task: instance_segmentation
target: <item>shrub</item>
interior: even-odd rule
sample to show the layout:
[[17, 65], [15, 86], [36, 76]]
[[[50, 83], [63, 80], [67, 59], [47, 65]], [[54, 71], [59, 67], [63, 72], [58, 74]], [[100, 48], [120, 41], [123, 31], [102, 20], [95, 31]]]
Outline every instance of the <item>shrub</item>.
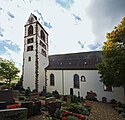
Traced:
[[66, 102], [67, 100], [67, 97], [70, 95], [64, 95], [62, 98], [64, 99], [62, 100]]
[[110, 102], [110, 104], [117, 104], [117, 101], [114, 99], [113, 98]]
[[81, 98], [81, 102], [83, 102], [84, 104], [85, 100], [82, 96]]
[[71, 115], [67, 117], [67, 120], [74, 120], [78, 119], [74, 116]]
[[90, 111], [87, 107], [78, 105], [79, 104], [73, 103], [71, 104], [70, 105], [67, 109], [67, 110], [71, 112], [85, 115], [89, 115], [90, 114], [89, 110]]
[[120, 107], [122, 107], [122, 103], [119, 101], [118, 103], [118, 107], [122, 108]]
[[46, 98], [51, 97], [52, 97], [52, 93], [47, 92], [49, 93], [46, 94]]
[[76, 103], [77, 105], [79, 101], [78, 100], [78, 99], [76, 95], [72, 95], [74, 96], [71, 96], [71, 103]]
[[25, 100], [25, 97], [24, 96], [20, 96], [19, 99], [20, 100]]
[[102, 97], [102, 102], [107, 102], [107, 98], [106, 97]]
[[29, 96], [31, 92], [30, 87], [27, 87], [26, 91], [25, 89], [25, 96]]
[[52, 92], [52, 96], [56, 98], [56, 99], [60, 99], [60, 96], [57, 90], [56, 90]]

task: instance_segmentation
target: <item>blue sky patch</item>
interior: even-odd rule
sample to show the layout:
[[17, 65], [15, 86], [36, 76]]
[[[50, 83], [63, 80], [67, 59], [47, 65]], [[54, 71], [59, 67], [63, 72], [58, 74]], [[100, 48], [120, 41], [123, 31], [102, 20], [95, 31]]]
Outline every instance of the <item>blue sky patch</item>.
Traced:
[[0, 32], [0, 36], [3, 37], [3, 35], [1, 31]]
[[74, 2], [74, 0], [56, 0], [56, 4], [57, 3], [60, 5], [62, 5], [60, 6], [66, 9], [69, 9], [72, 5]]
[[44, 26], [50, 29], [52, 28], [52, 26], [50, 22], [46, 22], [43, 17], [41, 12], [38, 10], [34, 10], [34, 12], [36, 12], [39, 16], [38, 20], [42, 20], [41, 25], [43, 21]]
[[3, 37], [3, 33], [4, 29], [0, 27], [0, 36]]
[[52, 27], [51, 23], [48, 23], [44, 21], [44, 26], [45, 26], [50, 29], [52, 28]]
[[0, 54], [2, 54], [6, 52], [6, 47], [11, 50], [15, 52], [16, 53], [18, 53], [20, 50], [21, 52], [21, 50], [18, 45], [14, 43], [10, 40], [0, 40]]
[[40, 10], [35, 10], [33, 11], [38, 13], [37, 14], [41, 17], [38, 19], [44, 20], [41, 12], [38, 11]]
[[9, 11], [7, 13], [9, 17], [14, 18], [16, 17]]
[[78, 41], [78, 43], [83, 50], [84, 47], [86, 42], [82, 43], [81, 41]]
[[90, 45], [86, 46], [92, 50], [96, 50], [101, 47], [101, 43], [100, 45], [97, 41], [95, 44], [88, 44]]
[[83, 20], [78, 16], [74, 14], [73, 13], [73, 17], [76, 19], [74, 20], [81, 21]]

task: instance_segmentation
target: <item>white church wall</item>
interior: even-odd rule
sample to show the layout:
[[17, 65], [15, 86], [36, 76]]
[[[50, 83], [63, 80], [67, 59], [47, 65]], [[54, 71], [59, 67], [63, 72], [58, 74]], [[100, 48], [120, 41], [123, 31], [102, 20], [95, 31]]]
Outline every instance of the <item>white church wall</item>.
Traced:
[[[65, 73], [65, 81], [69, 81], [68, 80], [71, 82], [65, 82], [65, 93], [69, 93], [69, 90], [67, 90], [71, 87], [72, 87], [74, 91], [74, 94], [77, 95], [78, 95], [78, 91], [80, 90], [80, 94], [85, 98], [87, 92], [91, 92], [89, 91], [91, 90], [97, 94], [97, 99], [101, 101], [102, 99], [102, 97], [106, 97], [108, 100], [109, 102], [111, 99], [115, 99], [119, 101], [124, 102], [125, 98], [124, 100], [124, 89], [122, 87], [118, 88], [114, 88], [113, 91], [114, 92], [104, 91], [104, 87], [103, 83], [99, 81], [100, 78], [99, 77], [98, 70], [66, 70]], [[80, 88], [79, 90], [75, 88], [73, 88], [73, 75], [75, 74], [78, 74], [80, 79]], [[81, 82], [81, 76], [85, 76], [86, 80], [86, 82]]]
[[[35, 53], [34, 55], [33, 51], [29, 51], [31, 52], [25, 52], [24, 55], [24, 59], [25, 57], [24, 62], [24, 78], [23, 85], [25, 89], [28, 87], [30, 87], [32, 91], [35, 87], [35, 83], [34, 85], [35, 81]], [[30, 56], [31, 57], [31, 61], [28, 61], [28, 57]]]
[[[97, 70], [64, 70], [64, 93], [65, 95], [70, 94], [70, 88], [73, 88], [74, 94], [78, 96], [78, 91], [81, 93], [79, 94], [85, 98], [86, 94], [91, 91], [91, 90], [97, 94], [97, 98], [100, 102], [102, 99], [102, 97], [106, 97], [109, 102], [112, 99], [116, 99], [118, 101], [125, 102], [124, 91], [125, 90], [121, 87], [117, 88], [113, 88], [113, 92], [104, 91], [104, 87], [103, 83], [99, 81], [99, 75]], [[48, 88], [49, 92], [55, 89], [57, 90], [61, 90], [61, 91], [63, 90], [58, 88], [62, 86], [62, 84], [61, 71], [55, 70], [48, 70], [47, 74], [48, 76], [51, 72], [52, 73], [56, 76], [54, 77], [58, 77], [58, 84], [55, 84], [55, 87], [48, 86], [47, 88]], [[74, 74], [78, 74], [80, 79], [80, 89], [78, 89], [74, 88], [73, 83], [73, 76]], [[81, 80], [81, 76], [85, 76], [86, 80], [86, 82], [82, 82]], [[49, 85], [50, 78], [49, 80], [48, 78], [48, 85]]]
[[38, 53], [38, 56], [39, 60], [38, 58], [39, 62], [39, 87], [38, 91], [42, 91], [43, 89], [43, 85], [45, 88], [45, 69], [48, 65], [48, 58], [43, 56], [41, 53]]
[[[62, 89], [62, 71], [60, 70], [47, 70], [47, 90], [48, 92], [52, 92], [52, 91], [56, 90], [61, 94], [63, 94]], [[51, 73], [54, 74], [55, 78], [55, 85], [53, 86], [50, 85], [50, 75]]]
[[[45, 45], [46, 43], [41, 39], [40, 34], [40, 32], [42, 29], [40, 25], [38, 23], [38, 35], [37, 33], [38, 37], [37, 39], [38, 41], [38, 62], [39, 60], [38, 65], [39, 63], [38, 67], [39, 66], [38, 70], [39, 74], [39, 79], [38, 83], [39, 87], [38, 91], [42, 91], [43, 89], [44, 86], [45, 88], [45, 69], [48, 65], [49, 64], [48, 61], [48, 55], [47, 46], [46, 44], [46, 49], [45, 49], [40, 45], [40, 41], [42, 41]], [[42, 55], [42, 50], [43, 48], [46, 53], [46, 56]], [[46, 35], [45, 39], [47, 39], [47, 36], [45, 32], [45, 37]]]

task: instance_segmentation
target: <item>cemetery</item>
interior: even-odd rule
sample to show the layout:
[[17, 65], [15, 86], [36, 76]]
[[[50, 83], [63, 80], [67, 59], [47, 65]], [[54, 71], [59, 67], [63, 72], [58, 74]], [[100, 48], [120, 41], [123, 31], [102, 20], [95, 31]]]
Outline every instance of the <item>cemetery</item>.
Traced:
[[91, 118], [94, 114], [96, 116], [97, 112], [93, 114], [93, 106], [98, 103], [101, 104], [110, 105], [116, 111], [118, 111], [116, 113], [122, 116], [124, 116], [125, 104], [118, 102], [114, 99], [109, 103], [107, 103], [106, 98], [102, 98], [102, 101], [98, 101], [97, 98], [97, 94], [92, 91], [86, 93], [86, 98], [84, 98], [80, 96], [73, 95], [73, 93], [72, 93], [69, 95], [59, 95], [58, 91], [56, 91], [56, 90], [51, 93], [46, 93], [46, 91], [44, 90], [40, 93], [39, 93], [32, 91], [31, 93], [30, 88], [28, 88], [24, 91], [16, 90], [11, 89], [1, 89], [0, 92], [0, 120], [38, 120], [36, 119], [51, 120], [91, 120]]

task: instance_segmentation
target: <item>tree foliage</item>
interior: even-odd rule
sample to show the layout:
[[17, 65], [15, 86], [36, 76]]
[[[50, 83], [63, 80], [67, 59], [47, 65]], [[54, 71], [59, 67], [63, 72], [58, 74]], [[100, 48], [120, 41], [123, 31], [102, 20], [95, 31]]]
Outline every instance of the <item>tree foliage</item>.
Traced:
[[108, 86], [108, 85], [112, 85], [116, 87], [122, 86], [125, 87], [125, 17], [123, 17], [121, 22], [114, 28], [112, 32], [108, 33], [107, 33], [106, 37], [107, 39], [105, 43], [104, 42], [103, 50], [103, 54], [104, 58], [102, 62], [103, 63], [98, 64], [98, 66], [99, 72], [101, 76], [100, 75], [101, 80], [104, 84]]
[[9, 82], [9, 84], [10, 84], [12, 80], [17, 78], [18, 76], [19, 78], [18, 73], [21, 71], [14, 65], [16, 64], [12, 61], [6, 60], [1, 60], [0, 63], [0, 76], [1, 76]]

